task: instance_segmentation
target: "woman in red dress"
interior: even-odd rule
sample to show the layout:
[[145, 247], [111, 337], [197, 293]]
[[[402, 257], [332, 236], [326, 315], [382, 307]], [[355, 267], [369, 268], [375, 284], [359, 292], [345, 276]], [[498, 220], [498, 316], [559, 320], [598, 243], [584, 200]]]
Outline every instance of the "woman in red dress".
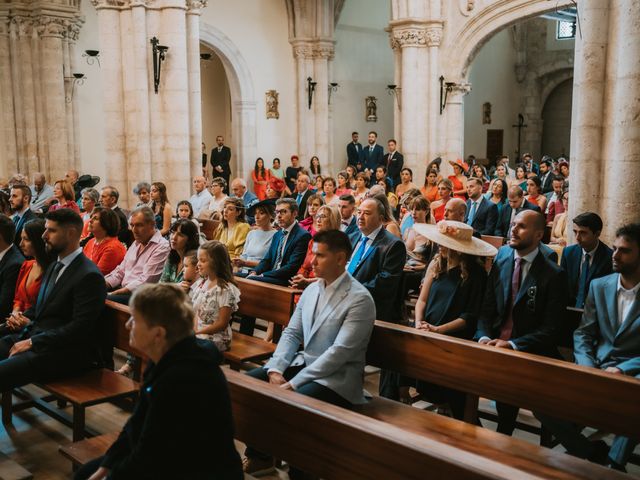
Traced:
[[455, 160], [457, 161], [452, 161], [448, 162], [453, 166], [454, 174], [447, 177], [452, 182], [453, 190], [453, 195], [455, 198], [459, 198], [466, 201], [467, 197], [466, 187], [467, 179], [464, 173], [469, 169], [465, 162], [460, 159]]
[[431, 203], [431, 213], [436, 223], [444, 219], [444, 215], [445, 207], [447, 203], [452, 197], [452, 193], [453, 189], [452, 182], [448, 179], [442, 179], [438, 184], [438, 191], [441, 198], [435, 202]]
[[102, 207], [95, 207], [89, 221], [89, 231], [93, 237], [86, 244], [83, 249], [84, 254], [97, 265], [103, 275], [106, 275], [116, 268], [122, 261], [126, 253], [126, 247], [118, 240], [117, 236], [120, 226], [119, 219], [113, 210]]
[[264, 167], [264, 163], [263, 159], [259, 157], [255, 163], [254, 169], [252, 172], [252, 177], [254, 188], [254, 192], [260, 201], [265, 200], [267, 197], [266, 192], [267, 186], [271, 178], [270, 171]]
[[68, 208], [73, 210], [80, 215], [80, 210], [78, 205], [75, 201], [75, 193], [72, 184], [66, 180], [57, 180], [54, 185], [54, 198], [58, 202], [49, 208], [49, 211], [54, 211], [63, 208]]
[[14, 296], [13, 307], [13, 312], [23, 312], [32, 306], [36, 303], [42, 279], [43, 274], [53, 259], [53, 256], [46, 252], [44, 240], [42, 238], [45, 228], [45, 221], [41, 219], [34, 219], [25, 224], [21, 236], [20, 247], [26, 257], [31, 257], [32, 259], [24, 261], [19, 273]]

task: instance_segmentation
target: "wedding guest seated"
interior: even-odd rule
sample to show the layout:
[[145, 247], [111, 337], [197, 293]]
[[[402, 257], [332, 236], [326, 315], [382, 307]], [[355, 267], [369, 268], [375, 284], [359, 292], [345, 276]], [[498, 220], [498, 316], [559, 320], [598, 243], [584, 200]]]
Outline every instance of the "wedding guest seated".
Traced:
[[269, 249], [276, 231], [273, 227], [273, 223], [275, 216], [275, 208], [273, 200], [266, 200], [253, 205], [248, 214], [255, 217], [255, 227], [247, 235], [243, 250], [240, 256], [232, 260], [232, 265], [238, 269], [235, 275], [242, 276], [246, 276], [250, 270], [257, 266], [267, 253]]
[[139, 182], [133, 189], [133, 193], [139, 198], [134, 208], [135, 209], [143, 206], [152, 207], [152, 202], [150, 196], [151, 185], [147, 182]]
[[245, 218], [245, 206], [239, 198], [229, 197], [224, 204], [222, 219], [213, 235], [213, 239], [219, 241], [225, 245], [231, 258], [234, 259], [239, 257], [243, 250], [247, 236], [251, 228]]
[[213, 219], [219, 219], [221, 218], [225, 200], [229, 197], [224, 192], [227, 185], [223, 177], [216, 177], [211, 180], [210, 188], [211, 198], [208, 206], [205, 211], [201, 212], [202, 218]]
[[196, 176], [193, 180], [194, 194], [190, 197], [189, 202], [192, 207], [194, 217], [199, 218], [200, 212], [208, 207], [212, 199], [212, 195], [206, 187], [206, 179], [202, 176]]
[[564, 179], [560, 176], [553, 177], [552, 183], [553, 191], [548, 194], [547, 211], [547, 222], [548, 224], [552, 223], [556, 215], [563, 213], [566, 209], [562, 201], [563, 192], [566, 191]]
[[[613, 246], [612, 263], [614, 273], [594, 280], [590, 285], [580, 325], [574, 333], [574, 354], [576, 364], [599, 369], [611, 375], [624, 375], [640, 379], [640, 293], [640, 223], [626, 225], [617, 230]], [[640, 438], [616, 436], [610, 448], [603, 440], [591, 440], [581, 433], [582, 427], [563, 420], [540, 414], [536, 414], [543, 424], [567, 450], [569, 454], [611, 467], [625, 472], [625, 466]]]
[[119, 436], [103, 456], [88, 463], [78, 470], [74, 478], [78, 480], [98, 480], [124, 478], [165, 478], [242, 480], [243, 476], [240, 458], [234, 446], [231, 403], [224, 375], [220, 369], [221, 356], [215, 347], [194, 337], [194, 313], [184, 292], [173, 284], [144, 285], [137, 290], [131, 300], [132, 315], [127, 325], [130, 332], [130, 343], [149, 357], [151, 361], [145, 372], [138, 403]]
[[81, 245], [84, 246], [89, 239], [91, 234], [89, 231], [89, 221], [94, 209], [100, 203], [100, 192], [93, 188], [86, 188], [81, 191], [81, 202], [83, 214], [82, 215], [82, 219], [84, 223], [81, 239]]
[[388, 178], [384, 179], [378, 180], [377, 184], [372, 186], [370, 190], [370, 196], [372, 191], [379, 191], [385, 195], [390, 206], [392, 211], [392, 216], [395, 217], [394, 213], [397, 209], [399, 204], [399, 198], [392, 190], [390, 181], [389, 182]]
[[128, 250], [122, 262], [110, 273], [105, 278], [106, 286], [110, 290], [109, 299], [120, 303], [127, 304], [130, 296], [139, 286], [145, 283], [154, 283], [158, 281], [161, 275], [163, 267], [170, 250], [169, 243], [156, 228], [156, 223], [153, 210], [147, 207], [142, 207], [133, 211], [130, 218], [130, 224], [133, 235], [134, 241]]
[[25, 259], [19, 248], [14, 244], [15, 230], [15, 226], [14, 222], [10, 217], [0, 214], [0, 321], [6, 319], [12, 311], [13, 304], [18, 277], [23, 263]]
[[494, 235], [503, 237], [510, 238], [512, 225], [516, 215], [525, 210], [533, 210], [540, 213], [540, 207], [527, 201], [524, 197], [524, 192], [522, 188], [516, 185], [509, 188], [507, 194], [508, 201], [503, 210], [495, 229]]
[[50, 204], [54, 199], [54, 193], [52, 185], [47, 184], [45, 175], [39, 172], [33, 173], [33, 183], [31, 187], [32, 194], [30, 208], [36, 213], [41, 213], [48, 208]]
[[337, 174], [337, 186], [336, 193], [340, 198], [344, 195], [351, 195], [352, 190], [348, 182], [349, 176], [346, 171], [342, 171]]
[[402, 238], [401, 230], [395, 219], [392, 207], [386, 194], [382, 187], [378, 185], [374, 185], [369, 192], [368, 198], [374, 198], [380, 201], [383, 205], [384, 209], [383, 224], [385, 229], [390, 233], [399, 238]]
[[413, 199], [422, 195], [419, 189], [410, 189], [399, 199], [398, 210], [398, 217], [400, 222], [400, 226], [401, 236], [405, 234], [408, 228], [410, 228], [413, 224], [413, 218], [410, 214], [409, 207]]
[[448, 178], [452, 184], [452, 195], [456, 198], [466, 201], [466, 184], [467, 180], [466, 173], [469, 167], [462, 159], [457, 159], [454, 161], [449, 161], [453, 168], [454, 175], [449, 175]]
[[427, 170], [425, 178], [424, 186], [420, 188], [422, 195], [431, 203], [441, 199], [438, 190], [438, 173], [436, 169]]
[[[200, 230], [200, 224], [194, 216], [194, 212], [193, 207], [190, 202], [186, 200], [182, 200], [177, 203], [175, 220], [172, 220], [172, 225], [178, 220], [182, 219], [190, 221], [193, 223], [199, 234]], [[171, 228], [169, 233], [171, 233]]]
[[445, 207], [448, 202], [452, 197], [453, 187], [451, 180], [447, 179], [442, 179], [438, 184], [438, 189], [440, 200], [431, 203], [431, 213], [436, 223], [444, 219], [444, 213]]
[[531, 203], [538, 206], [542, 212], [546, 212], [547, 203], [547, 199], [542, 193], [542, 184], [539, 176], [530, 176], [527, 180], [527, 193], [526, 200]]
[[197, 228], [192, 221], [185, 219], [179, 219], [170, 227], [170, 241], [169, 239], [170, 250], [169, 254], [164, 264], [161, 276], [158, 282], [165, 283], [181, 283], [183, 279], [184, 263], [184, 259], [187, 252], [197, 250], [200, 244], [200, 239]]
[[568, 218], [567, 220], [569, 197], [569, 191], [567, 190], [562, 193], [561, 201], [563, 205], [563, 212], [556, 215], [554, 217], [551, 228], [550, 240], [550, 244], [563, 247], [568, 243], [567, 228]]
[[[483, 344], [548, 356], [559, 357], [556, 346], [557, 340], [557, 330], [565, 316], [568, 296], [566, 274], [539, 249], [546, 225], [544, 216], [538, 211], [524, 210], [516, 215], [509, 244], [501, 248], [491, 269], [474, 339]], [[498, 432], [511, 435], [515, 427], [518, 408], [501, 402], [495, 402], [498, 413]]]
[[583, 309], [591, 281], [609, 275], [612, 271], [612, 249], [599, 239], [603, 226], [602, 220], [596, 213], [586, 212], [576, 216], [573, 220], [573, 231], [576, 244], [566, 247], [562, 253], [561, 266], [565, 271], [567, 275], [569, 295], [569, 305]]
[[[241, 200], [244, 206], [245, 213], [251, 206], [259, 201], [258, 199], [252, 192], [248, 191], [246, 181], [241, 178], [235, 178], [231, 183], [232, 196]], [[251, 218], [247, 218], [248, 223], [253, 224], [253, 219]], [[224, 203], [223, 206], [224, 209]]]
[[204, 243], [198, 250], [198, 260], [197, 267], [201, 278], [194, 283], [190, 290], [190, 296], [195, 314], [195, 332], [197, 337], [212, 342], [221, 353], [230, 348], [232, 337], [232, 331], [230, 323], [232, 313], [237, 311], [240, 298], [240, 291], [235, 282], [228, 252], [224, 244], [215, 240]]
[[88, 231], [90, 238], [83, 248], [84, 254], [97, 265], [102, 274], [106, 276], [114, 270], [123, 260], [126, 254], [127, 250], [125, 246], [117, 237], [120, 227], [120, 220], [113, 210], [100, 206], [96, 206], [93, 210], [91, 217], [88, 222]]
[[360, 234], [357, 225], [357, 219], [355, 213], [356, 210], [355, 199], [351, 194], [340, 195], [340, 202], [339, 207], [341, 218], [340, 230], [347, 234], [350, 238], [355, 234]]
[[[507, 198], [508, 186], [506, 181], [501, 179], [494, 179], [492, 182], [488, 192], [484, 196], [485, 199], [495, 204], [498, 212], [498, 216], [496, 222], [496, 226], [500, 221], [501, 216], [505, 205], [507, 202]], [[494, 235], [494, 231], [488, 234], [490, 235]]]
[[313, 236], [316, 232], [314, 227], [315, 221], [315, 216], [319, 208], [324, 205], [324, 199], [321, 194], [311, 194], [307, 199], [306, 203], [307, 209], [304, 219], [299, 222], [299, 226], [310, 233]]
[[157, 229], [162, 237], [168, 236], [171, 224], [173, 212], [167, 193], [167, 189], [165, 184], [161, 182], [153, 182], [151, 186], [150, 195], [152, 203], [151, 209], [154, 215], [154, 221]]
[[418, 196], [412, 200], [409, 208], [409, 212], [413, 219], [413, 223], [411, 227], [406, 230], [403, 238], [408, 253], [406, 263], [404, 269], [411, 272], [416, 271], [420, 272], [420, 279], [422, 278], [422, 274], [431, 255], [430, 250], [430, 244], [429, 240], [418, 232], [415, 227], [418, 224], [427, 224], [431, 222], [430, 213], [430, 206], [428, 200], [422, 196]]
[[[369, 292], [344, 269], [351, 255], [351, 244], [346, 234], [336, 230], [326, 230], [316, 234], [313, 241], [313, 269], [318, 280], [305, 289], [271, 359], [263, 366], [248, 372], [250, 376], [345, 408], [364, 403], [363, 386], [366, 350], [376, 317], [374, 302]], [[263, 475], [274, 470], [273, 458], [247, 445], [244, 472], [251, 475]], [[300, 473], [290, 471], [298, 478]]]
[[481, 193], [485, 193], [488, 191], [490, 184], [489, 178], [485, 167], [479, 164], [475, 164], [472, 168], [471, 178], [476, 178], [480, 181], [481, 185], [482, 191]]
[[409, 189], [418, 188], [413, 182], [413, 173], [411, 169], [407, 167], [403, 167], [400, 172], [400, 184], [395, 187], [395, 192], [398, 197], [402, 197]]
[[54, 211], [63, 208], [68, 208], [79, 214], [80, 212], [79, 208], [75, 200], [75, 192], [71, 183], [66, 180], [57, 180], [54, 185], [54, 199], [57, 203], [51, 205], [48, 211]]
[[[129, 221], [125, 212], [118, 206], [119, 196], [118, 190], [112, 186], [106, 186], [101, 190], [100, 201], [102, 207], [113, 210], [118, 217], [120, 222], [118, 234], [118, 239], [127, 246], [130, 246], [132, 242], [132, 235], [129, 229]], [[154, 191], [153, 185], [150, 191]], [[166, 190], [165, 192], [165, 198], [166, 196]]]
[[493, 202], [485, 200], [482, 194], [482, 183], [480, 179], [473, 177], [467, 181], [467, 193], [469, 198], [466, 202], [466, 210], [464, 222], [469, 225], [474, 229], [474, 233], [478, 238], [482, 235], [492, 235], [495, 230], [498, 220], [498, 207]]
[[336, 193], [336, 180], [331, 177], [326, 177], [323, 181], [322, 190], [325, 202], [325, 204], [334, 206], [339, 207], [339, 197]]
[[286, 184], [283, 179], [277, 178], [272, 178], [267, 186], [266, 193], [267, 199], [276, 200], [285, 196], [286, 188]]
[[359, 206], [366, 197], [368, 190], [367, 186], [368, 180], [366, 174], [362, 172], [355, 175], [355, 181], [356, 187], [351, 193], [354, 197], [356, 202], [356, 206]]

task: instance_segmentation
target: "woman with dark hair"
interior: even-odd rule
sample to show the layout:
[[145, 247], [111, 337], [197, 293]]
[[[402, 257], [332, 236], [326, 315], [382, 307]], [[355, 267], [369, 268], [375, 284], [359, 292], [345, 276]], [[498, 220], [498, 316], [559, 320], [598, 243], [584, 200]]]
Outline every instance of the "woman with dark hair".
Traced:
[[167, 236], [170, 230], [172, 215], [172, 208], [169, 202], [165, 184], [161, 182], [154, 182], [151, 186], [150, 196], [152, 203], [152, 208], [155, 218], [156, 227], [160, 232], [162, 236]]
[[254, 192], [257, 197], [260, 201], [264, 200], [266, 197], [266, 191], [267, 185], [270, 179], [270, 174], [269, 169], [265, 168], [264, 161], [261, 157], [258, 157], [255, 162], [254, 169], [251, 174], [253, 182], [254, 188]]
[[323, 179], [322, 190], [324, 196], [325, 204], [335, 206], [339, 206], [339, 197], [336, 193], [336, 180], [331, 177], [327, 177]]
[[227, 196], [224, 192], [227, 186], [227, 183], [223, 177], [216, 177], [211, 180], [210, 187], [210, 192], [212, 197], [208, 206], [207, 211], [210, 218], [219, 219]]
[[174, 221], [172, 223], [172, 227], [175, 223], [175, 221], [182, 219], [191, 221], [195, 226], [199, 233], [200, 229], [200, 225], [197, 219], [194, 218], [194, 211], [191, 202], [186, 200], [183, 200], [177, 203], [176, 210], [176, 216]]
[[180, 283], [183, 278], [183, 263], [186, 252], [198, 249], [200, 242], [198, 230], [192, 220], [180, 218], [170, 227], [170, 245], [171, 249], [166, 261], [159, 281], [165, 283]]
[[107, 275], [121, 263], [126, 253], [126, 247], [116, 238], [120, 228], [120, 221], [116, 213], [111, 209], [99, 206], [94, 208], [88, 224], [88, 230], [91, 237], [83, 249], [84, 254], [98, 266], [103, 275]]
[[309, 171], [311, 178], [312, 182], [315, 182], [316, 177], [320, 175], [321, 175], [321, 169], [320, 162], [318, 157], [314, 155], [314, 156], [311, 157], [310, 162], [310, 166]]
[[502, 179], [496, 178], [492, 183], [490, 191], [485, 194], [485, 199], [486, 199], [497, 205], [498, 211], [499, 216], [507, 202], [507, 198], [508, 186], [506, 181]]
[[347, 185], [351, 190], [355, 190], [357, 186], [356, 183], [356, 177], [358, 172], [354, 166], [352, 165], [347, 165], [346, 169], [345, 167], [345, 171], [347, 174]]
[[229, 256], [233, 259], [238, 258], [242, 252], [245, 244], [246, 238], [251, 228], [246, 221], [244, 204], [240, 198], [230, 197], [225, 200], [221, 223], [214, 233], [213, 240], [217, 240], [227, 247]]
[[454, 161], [449, 161], [453, 168], [454, 174], [447, 177], [451, 181], [452, 187], [452, 194], [454, 198], [459, 198], [466, 201], [467, 197], [466, 185], [467, 181], [466, 173], [468, 170], [468, 165], [461, 159], [457, 159]]
[[411, 169], [407, 167], [401, 168], [400, 175], [401, 183], [396, 186], [395, 192], [398, 198], [400, 198], [410, 189], [414, 188], [418, 188], [413, 182], [413, 174]]
[[361, 172], [356, 175], [356, 182], [355, 180], [356, 187], [351, 193], [356, 200], [356, 206], [359, 206], [364, 199], [365, 199], [368, 192], [367, 183], [368, 181], [366, 173]]
[[351, 195], [351, 190], [349, 182], [349, 175], [346, 171], [342, 171], [337, 174], [337, 182], [336, 195], [339, 197], [343, 195]]
[[515, 179], [512, 179], [511, 186], [517, 185], [522, 189], [525, 194], [527, 193], [527, 178], [526, 167], [520, 163], [516, 168]]
[[542, 212], [546, 211], [547, 202], [547, 198], [542, 194], [542, 183], [539, 176], [533, 175], [527, 179], [527, 191], [528, 195], [524, 198], [528, 201], [534, 204], [539, 206]]
[[440, 197], [437, 184], [438, 180], [438, 173], [436, 169], [432, 169], [427, 171], [425, 178], [424, 186], [420, 190], [423, 196], [431, 203], [435, 202], [435, 201], [440, 199]]
[[17, 279], [13, 304], [13, 311], [23, 312], [35, 304], [38, 296], [43, 274], [49, 265], [53, 261], [54, 256], [46, 252], [44, 241], [42, 237], [45, 229], [45, 221], [41, 219], [33, 219], [25, 224], [21, 234], [20, 248], [25, 256], [30, 259], [23, 262]]
[[69, 181], [63, 179], [55, 182], [53, 192], [54, 190], [54, 199], [58, 202], [50, 206], [48, 211], [54, 211], [63, 208], [68, 208], [80, 214], [80, 210], [75, 200], [75, 192], [73, 187]]
[[275, 157], [277, 158], [274, 158], [272, 163], [272, 167], [270, 170], [271, 177], [274, 177], [279, 179], [284, 180], [284, 176], [285, 174], [281, 167], [281, 163], [279, 158]]
[[265, 201], [254, 205], [250, 208], [248, 213], [255, 217], [255, 228], [248, 232], [242, 253], [239, 257], [232, 260], [233, 265], [240, 269], [241, 274], [247, 274], [250, 268], [257, 266], [266, 255], [270, 247], [274, 235], [276, 231], [273, 227], [273, 222], [275, 218], [275, 207], [273, 203], [269, 201]]
[[472, 169], [472, 177], [478, 178], [482, 183], [482, 192], [485, 193], [488, 191], [490, 183], [485, 167], [479, 164], [475, 164]]
[[316, 232], [314, 227], [315, 219], [316, 214], [319, 208], [325, 204], [324, 199], [321, 194], [313, 194], [308, 197], [307, 202], [307, 211], [305, 212], [305, 216], [303, 220], [299, 222], [299, 226], [305, 230], [307, 230], [313, 236]]
[[291, 194], [295, 189], [295, 185], [297, 180], [298, 174], [303, 168], [299, 165], [299, 157], [296, 155], [291, 155], [291, 166], [286, 168], [286, 184], [289, 191], [288, 194]]

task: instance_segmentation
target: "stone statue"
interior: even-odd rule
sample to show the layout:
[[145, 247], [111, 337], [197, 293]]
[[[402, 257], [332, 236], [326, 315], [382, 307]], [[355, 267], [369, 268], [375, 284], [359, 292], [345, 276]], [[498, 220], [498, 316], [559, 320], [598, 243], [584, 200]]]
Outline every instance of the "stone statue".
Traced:
[[366, 107], [366, 122], [377, 122], [377, 101], [376, 97], [372, 96], [368, 96], [365, 101]]
[[492, 106], [490, 102], [485, 102], [483, 105], [483, 119], [482, 123], [485, 124], [491, 124], [491, 116]]
[[269, 90], [265, 92], [266, 112], [266, 119], [279, 119], [278, 104], [278, 94], [276, 90]]

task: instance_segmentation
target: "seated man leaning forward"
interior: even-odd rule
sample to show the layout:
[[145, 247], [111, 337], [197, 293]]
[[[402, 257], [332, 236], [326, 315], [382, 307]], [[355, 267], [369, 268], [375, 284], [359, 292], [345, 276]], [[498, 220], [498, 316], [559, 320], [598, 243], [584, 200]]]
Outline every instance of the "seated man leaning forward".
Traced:
[[57, 256], [57, 261], [51, 263], [44, 274], [36, 304], [23, 313], [13, 312], [9, 320], [16, 332], [0, 338], [0, 391], [4, 392], [15, 387], [38, 381], [46, 381], [79, 373], [92, 367], [98, 353], [98, 320], [104, 307], [106, 292], [103, 277], [96, 265], [83, 254], [79, 242], [83, 226], [81, 216], [69, 209], [60, 209], [46, 214], [44, 238], [47, 253]]
[[[316, 234], [313, 239], [313, 268], [318, 281], [306, 288], [302, 294], [289, 324], [284, 331], [273, 356], [266, 365], [248, 372], [249, 376], [343, 407], [364, 403], [363, 384], [366, 350], [375, 321], [375, 304], [369, 292], [344, 269], [351, 254], [351, 245], [347, 235], [337, 230], [328, 230]], [[274, 463], [272, 458], [248, 446], [246, 450], [245, 472], [249, 474], [264, 474], [274, 469]], [[299, 351], [300, 344], [304, 350]]]
[[188, 302], [186, 294], [176, 285], [168, 284], [142, 285], [131, 297], [131, 317], [127, 323], [130, 334], [130, 344], [146, 354], [151, 361], [144, 375], [144, 381], [136, 407], [119, 436], [104, 455], [84, 465], [76, 474], [75, 480], [130, 479], [206, 479], [239, 480], [243, 478], [240, 458], [234, 446], [231, 403], [224, 375], [219, 366], [221, 355], [212, 343], [198, 340], [194, 336], [194, 313]]

